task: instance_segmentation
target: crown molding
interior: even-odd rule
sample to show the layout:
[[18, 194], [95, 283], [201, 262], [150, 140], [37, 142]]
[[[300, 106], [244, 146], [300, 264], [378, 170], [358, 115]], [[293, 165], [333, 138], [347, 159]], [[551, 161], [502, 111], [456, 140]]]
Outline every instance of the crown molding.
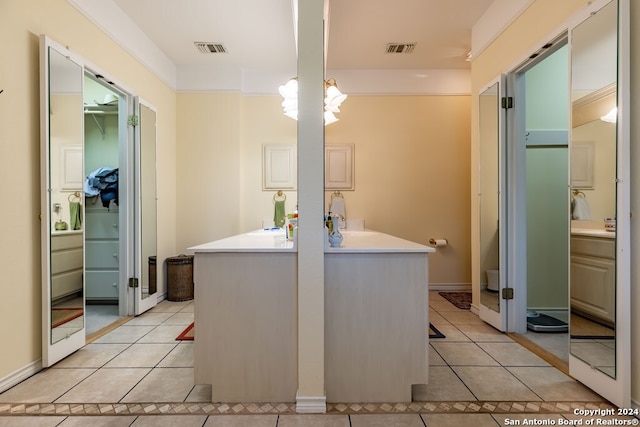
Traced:
[[138, 26], [111, 0], [66, 0], [94, 24], [111, 38], [121, 47], [145, 66], [155, 75], [172, 89], [176, 90], [177, 73], [176, 66]]

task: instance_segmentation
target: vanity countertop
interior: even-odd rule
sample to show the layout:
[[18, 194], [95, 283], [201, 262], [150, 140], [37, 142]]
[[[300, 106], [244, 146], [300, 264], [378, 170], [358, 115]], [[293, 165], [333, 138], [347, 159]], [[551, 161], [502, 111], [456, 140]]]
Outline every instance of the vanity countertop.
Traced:
[[53, 230], [52, 228], [52, 233], [51, 231], [52, 236], [60, 236], [69, 235], [82, 234], [83, 232], [83, 230]]
[[187, 250], [194, 253], [211, 252], [296, 252], [294, 241], [285, 239], [285, 232], [281, 229], [268, 229], [264, 230], [257, 230], [237, 235], [188, 248]]
[[[191, 247], [186, 250], [193, 253], [214, 252], [296, 252], [297, 250], [294, 240], [287, 240], [283, 230], [277, 229], [269, 229], [265, 230], [258, 230]], [[435, 252], [435, 248], [427, 246], [379, 232], [370, 230], [341, 230], [344, 239], [340, 247], [332, 248], [326, 242], [325, 253], [406, 253], [411, 252], [426, 253]]]
[[407, 240], [387, 234], [371, 230], [339, 230], [344, 238], [340, 247], [331, 247], [327, 244], [325, 248], [325, 253], [406, 253], [410, 252], [427, 253], [436, 252], [435, 248]]
[[615, 231], [610, 231], [602, 229], [590, 228], [575, 228], [571, 227], [571, 236], [583, 236], [603, 238], [608, 238], [613, 239], [617, 236]]

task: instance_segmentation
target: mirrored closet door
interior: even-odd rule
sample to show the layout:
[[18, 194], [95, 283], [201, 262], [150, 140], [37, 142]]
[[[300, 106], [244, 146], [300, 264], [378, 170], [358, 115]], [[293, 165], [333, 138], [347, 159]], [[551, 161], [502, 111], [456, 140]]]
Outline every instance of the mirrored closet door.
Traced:
[[82, 184], [83, 180], [83, 83], [84, 69], [81, 60], [65, 48], [43, 37], [41, 45], [41, 70], [44, 77], [41, 81], [41, 180], [42, 278], [43, 286], [42, 290], [43, 366], [49, 366], [85, 344], [84, 260], [84, 233], [82, 221], [84, 213]]
[[501, 197], [503, 185], [503, 151], [501, 147], [502, 134], [501, 129], [501, 82], [499, 78], [487, 86], [479, 95], [479, 127], [480, 131], [479, 140], [479, 198], [480, 268], [480, 317], [485, 321], [501, 331], [507, 330], [505, 311], [507, 300], [500, 296], [504, 281], [501, 277], [501, 263], [503, 246], [502, 242], [504, 235], [501, 231], [502, 206]]
[[571, 190], [570, 194], [571, 216], [570, 250], [570, 356], [569, 363], [571, 375], [620, 407], [628, 407], [630, 403], [630, 364], [629, 273], [630, 269], [629, 250], [629, 141], [628, 104], [629, 82], [628, 78], [629, 0], [613, 0], [595, 3], [589, 16], [570, 30], [571, 62]]
[[41, 175], [43, 367], [50, 366], [83, 346], [88, 333], [109, 324], [93, 325], [105, 318], [103, 310], [110, 309], [110, 320], [141, 313], [157, 304], [156, 265], [156, 111], [147, 104], [139, 104], [132, 91], [105, 78], [106, 74], [80, 56], [45, 36], [41, 36]]

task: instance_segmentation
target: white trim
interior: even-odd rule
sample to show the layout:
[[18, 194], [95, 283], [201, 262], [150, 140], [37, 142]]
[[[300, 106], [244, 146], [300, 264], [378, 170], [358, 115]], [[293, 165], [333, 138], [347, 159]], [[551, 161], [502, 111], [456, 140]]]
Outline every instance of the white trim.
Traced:
[[465, 291], [472, 292], [472, 283], [429, 283], [429, 291]]
[[87, 0], [66, 0], [97, 27], [103, 31], [121, 47], [146, 67], [161, 80], [174, 90], [176, 89], [177, 73], [176, 66], [158, 47], [114, 2], [105, 0], [101, 1]]
[[480, 310], [479, 306], [472, 304], [470, 308], [471, 313], [476, 314], [474, 315], [480, 316]]
[[326, 396], [300, 396], [298, 393], [296, 396], [296, 413], [326, 413]]
[[[335, 78], [341, 91], [351, 95], [471, 95], [471, 75], [469, 69], [400, 69], [398, 70], [327, 70], [326, 78]], [[202, 92], [225, 93], [241, 93], [245, 95], [278, 95], [277, 88], [298, 73], [294, 70], [252, 70], [233, 67], [209, 65], [179, 67], [176, 86], [178, 93]]]
[[631, 380], [632, 375], [631, 356], [632, 325], [631, 316], [631, 235], [632, 231], [631, 222], [631, 196], [633, 189], [631, 183], [631, 128], [632, 116], [630, 112], [631, 99], [631, 67], [630, 63], [631, 41], [630, 0], [618, 0], [618, 71], [617, 84], [618, 110], [617, 133], [617, 177], [618, 181], [617, 192], [617, 226], [621, 232], [617, 233], [616, 244], [616, 373], [620, 395], [620, 399], [612, 402], [623, 408], [630, 406], [632, 393]]
[[478, 21], [474, 25], [472, 29], [472, 57], [476, 57], [484, 51], [489, 46], [529, 7], [535, 0], [495, 0]]
[[40, 358], [0, 379], [0, 393], [1, 393], [30, 377], [42, 370], [42, 364]]
[[350, 95], [471, 95], [471, 69], [399, 69], [397, 70], [327, 70], [327, 77], [335, 78], [341, 91]]
[[157, 303], [159, 303], [167, 299], [167, 293], [165, 289], [165, 292], [157, 296]]

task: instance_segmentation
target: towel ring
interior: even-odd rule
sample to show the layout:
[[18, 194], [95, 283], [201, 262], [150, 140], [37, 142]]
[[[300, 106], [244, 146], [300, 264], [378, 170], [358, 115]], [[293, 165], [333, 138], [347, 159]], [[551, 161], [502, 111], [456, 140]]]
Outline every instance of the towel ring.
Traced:
[[[286, 201], [286, 194], [284, 194], [282, 190], [280, 190], [276, 192], [273, 197], [273, 201], [274, 203], [277, 201]], [[278, 198], [279, 196], [279, 200]]]
[[332, 193], [331, 197], [332, 201], [334, 198], [344, 198], [342, 194], [339, 190], [337, 190]]
[[79, 191], [75, 191], [74, 193], [69, 194], [68, 199], [69, 202], [76, 202], [74, 201], [80, 202], [81, 198], [81, 194]]
[[585, 193], [579, 190], [574, 189], [573, 188], [572, 193], [575, 196], [579, 196], [586, 197]]

